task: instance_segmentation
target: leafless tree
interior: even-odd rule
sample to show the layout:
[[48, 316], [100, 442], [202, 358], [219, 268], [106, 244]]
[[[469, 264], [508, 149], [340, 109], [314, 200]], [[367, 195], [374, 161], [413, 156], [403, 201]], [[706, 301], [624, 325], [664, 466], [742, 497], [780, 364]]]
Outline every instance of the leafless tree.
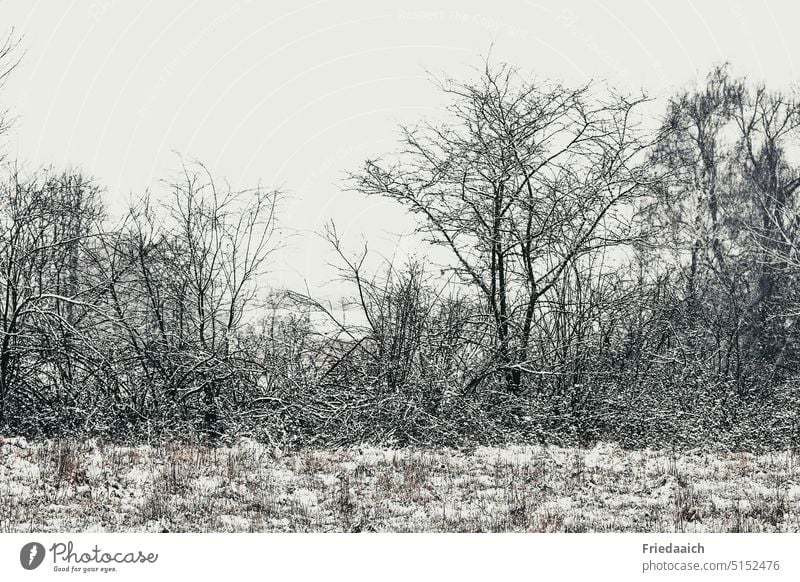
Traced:
[[203, 426], [209, 432], [217, 431], [218, 401], [224, 386], [235, 389], [245, 358], [240, 358], [240, 331], [245, 323], [268, 257], [274, 249], [275, 209], [279, 193], [258, 188], [239, 191], [217, 185], [208, 171], [200, 164], [185, 167], [180, 180], [170, 183], [171, 199], [158, 206], [145, 197], [131, 211], [125, 226], [105, 252], [114, 284], [110, 291], [111, 305], [119, 326], [121, 345], [127, 345], [134, 356], [136, 376], [147, 387], [160, 386], [163, 391], [148, 396], [148, 388], [139, 395], [155, 406], [164, 406], [163, 398], [175, 410], [199, 397], [202, 401]]
[[532, 339], [536, 317], [546, 317], [546, 299], [589, 255], [629, 241], [631, 206], [649, 185], [648, 177], [640, 165], [647, 143], [636, 122], [637, 107], [644, 98], [629, 99], [591, 84], [572, 89], [555, 83], [525, 80], [508, 65], [492, 69], [487, 65], [475, 83], [443, 82], [442, 88], [452, 99], [448, 121], [440, 125], [427, 124], [403, 129], [403, 148], [393, 161], [370, 160], [353, 179], [353, 187], [364, 194], [389, 196], [421, 218], [420, 230], [435, 244], [448, 248], [454, 258], [454, 269], [461, 281], [472, 286], [484, 302], [494, 335], [492, 355], [470, 383], [473, 387], [488, 375], [501, 372], [510, 391], [519, 391], [524, 372], [535, 373]]
[[649, 240], [659, 246], [662, 260], [670, 255], [686, 286], [684, 295], [688, 317], [707, 330], [701, 334], [713, 340], [717, 373], [734, 377], [741, 387], [744, 351], [769, 363], [786, 350], [784, 325], [788, 321], [777, 317], [787, 297], [786, 291], [792, 288], [791, 279], [784, 278], [787, 254], [793, 239], [792, 225], [799, 180], [789, 152], [800, 123], [797, 101], [734, 77], [726, 65], [712, 70], [703, 88], [684, 92], [671, 101], [666, 123], [667, 136], [654, 156], [654, 163], [666, 166], [669, 175], [659, 201], [646, 216], [653, 228]]
[[80, 174], [68, 173], [57, 175], [46, 173], [25, 178], [15, 170], [3, 185], [0, 194], [0, 216], [4, 223], [0, 243], [0, 294], [0, 417], [5, 416], [7, 399], [14, 393], [28, 399], [45, 398], [47, 389], [54, 387], [73, 387], [94, 370], [96, 350], [85, 331], [97, 308], [102, 281], [89, 267], [92, 239], [99, 236], [98, 226], [103, 214], [98, 188]]

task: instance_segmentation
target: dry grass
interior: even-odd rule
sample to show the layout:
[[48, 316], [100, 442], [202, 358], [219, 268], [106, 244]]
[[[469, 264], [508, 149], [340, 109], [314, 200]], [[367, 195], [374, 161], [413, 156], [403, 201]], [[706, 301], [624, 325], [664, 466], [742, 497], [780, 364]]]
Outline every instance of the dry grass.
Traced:
[[477, 449], [469, 453], [449, 450], [402, 450], [363, 448], [336, 451], [306, 450], [285, 454], [244, 438], [232, 447], [213, 448], [175, 444], [159, 446], [119, 447], [96, 442], [50, 441], [32, 444], [16, 438], [0, 439], [0, 532], [54, 531], [272, 531], [589, 532], [634, 531], [642, 532], [703, 531], [720, 532], [799, 531], [800, 468], [790, 451], [758, 455], [747, 453], [701, 453], [681, 455], [654, 450], [624, 451], [609, 443], [586, 449], [533, 446]]

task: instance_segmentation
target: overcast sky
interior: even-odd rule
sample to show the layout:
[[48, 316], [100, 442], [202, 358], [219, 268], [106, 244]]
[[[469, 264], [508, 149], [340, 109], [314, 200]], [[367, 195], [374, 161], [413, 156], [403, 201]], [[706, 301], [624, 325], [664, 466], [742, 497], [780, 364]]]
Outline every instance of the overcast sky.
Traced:
[[408, 232], [412, 222], [388, 201], [366, 200], [340, 189], [343, 173], [394, 147], [397, 124], [435, 117], [443, 102], [425, 71], [465, 78], [491, 49], [493, 60], [510, 62], [524, 71], [573, 83], [602, 78], [619, 88], [663, 96], [701, 76], [714, 64], [730, 60], [734, 71], [785, 89], [798, 80], [797, 12], [792, 2], [742, 1], [536, 2], [514, 1], [406, 1], [399, 3], [368, 1], [138, 1], [106, 0], [66, 1], [0, 0], [3, 27], [13, 27], [22, 40], [23, 59], [0, 99], [17, 118], [5, 149], [28, 166], [79, 167], [106, 187], [110, 206], [117, 206], [132, 193], [153, 187], [180, 164], [176, 153], [203, 161], [215, 174], [242, 188], [257, 183], [283, 187], [291, 196], [281, 212], [281, 224], [292, 234], [276, 259], [274, 283], [299, 287], [305, 279], [316, 290], [334, 275], [324, 264], [332, 258], [322, 240], [312, 234], [332, 217], [352, 248], [365, 236], [373, 247], [388, 254], [395, 247], [397, 234]]

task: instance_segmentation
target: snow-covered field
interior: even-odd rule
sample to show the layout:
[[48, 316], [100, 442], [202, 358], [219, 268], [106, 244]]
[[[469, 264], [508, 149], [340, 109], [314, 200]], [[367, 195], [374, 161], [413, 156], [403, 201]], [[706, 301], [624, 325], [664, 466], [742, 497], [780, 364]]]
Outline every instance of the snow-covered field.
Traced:
[[800, 460], [789, 451], [755, 455], [747, 453], [677, 453], [649, 450], [625, 451], [609, 443], [586, 449], [533, 446], [476, 449], [471, 451], [358, 448], [334, 451], [312, 450], [284, 453], [244, 438], [231, 447], [210, 448], [180, 444], [128, 447], [92, 442], [51, 441], [30, 443], [21, 438], [0, 438], [0, 532], [55, 531], [433, 531], [533, 531], [537, 532], [672, 531], [800, 531]]

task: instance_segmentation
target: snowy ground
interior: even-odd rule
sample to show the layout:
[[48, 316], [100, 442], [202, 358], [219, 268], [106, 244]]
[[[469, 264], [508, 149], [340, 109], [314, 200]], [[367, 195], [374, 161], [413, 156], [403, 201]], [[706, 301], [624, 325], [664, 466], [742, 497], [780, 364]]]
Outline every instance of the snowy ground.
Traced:
[[537, 532], [672, 531], [800, 531], [800, 460], [790, 452], [763, 454], [734, 453], [674, 455], [663, 451], [626, 451], [605, 443], [588, 450], [540, 446], [480, 448], [468, 453], [448, 450], [401, 450], [362, 448], [335, 451], [311, 450], [284, 454], [244, 438], [232, 447], [209, 448], [176, 444], [131, 447], [111, 446], [93, 441], [28, 443], [22, 438], [0, 439], [0, 532], [55, 531], [434, 531], [533, 531]]

